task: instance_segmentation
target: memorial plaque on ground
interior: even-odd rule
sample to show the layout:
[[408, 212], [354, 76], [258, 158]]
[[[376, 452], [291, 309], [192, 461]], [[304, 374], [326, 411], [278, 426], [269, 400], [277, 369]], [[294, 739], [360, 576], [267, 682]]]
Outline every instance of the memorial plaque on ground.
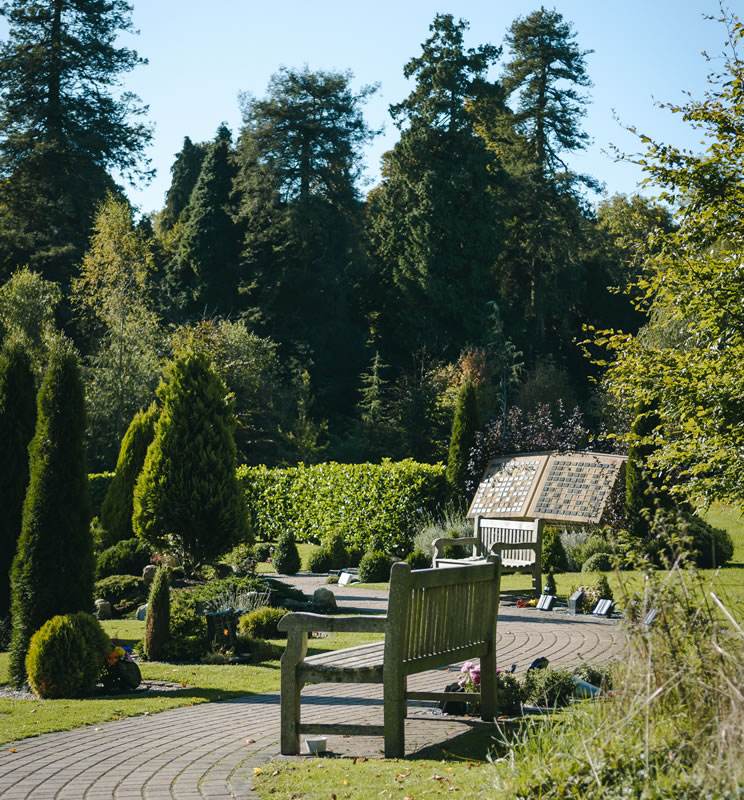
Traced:
[[500, 457], [489, 462], [468, 513], [469, 517], [524, 519], [543, 519], [551, 521], [599, 523], [608, 498], [626, 457], [589, 452], [576, 453], [539, 453]]

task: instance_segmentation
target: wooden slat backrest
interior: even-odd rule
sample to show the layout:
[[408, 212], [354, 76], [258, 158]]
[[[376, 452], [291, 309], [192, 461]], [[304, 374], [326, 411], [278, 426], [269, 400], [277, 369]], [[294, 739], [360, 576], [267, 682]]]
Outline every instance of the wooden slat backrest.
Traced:
[[442, 664], [451, 663], [462, 654], [487, 652], [493, 637], [494, 620], [499, 598], [498, 562], [483, 565], [411, 571], [409, 566], [404, 563], [394, 565], [391, 575], [385, 660], [387, 666], [389, 658], [400, 659], [406, 666], [406, 671], [410, 673], [418, 662], [425, 661], [433, 663], [440, 659]]
[[[532, 564], [535, 560], [535, 546], [538, 541], [538, 526], [535, 522], [531, 522], [476, 518], [475, 525], [475, 534], [480, 537], [481, 547], [481, 555], [488, 554], [492, 545], [498, 542], [501, 546], [500, 551], [503, 562], [518, 561]], [[529, 544], [534, 546], [529, 548], [520, 548], [519, 544]], [[502, 547], [513, 543], [514, 547]]]

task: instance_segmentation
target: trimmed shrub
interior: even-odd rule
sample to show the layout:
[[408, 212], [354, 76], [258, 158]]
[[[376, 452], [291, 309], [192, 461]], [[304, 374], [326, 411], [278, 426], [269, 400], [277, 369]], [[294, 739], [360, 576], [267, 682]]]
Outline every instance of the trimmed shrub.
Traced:
[[690, 546], [695, 558], [696, 565], [700, 568], [711, 568], [723, 566], [732, 559], [734, 550], [733, 543], [729, 534], [726, 530], [711, 526], [707, 521], [696, 515], [691, 515], [686, 519], [685, 534], [690, 538]]
[[145, 602], [146, 596], [145, 585], [141, 578], [131, 575], [112, 575], [97, 581], [94, 585], [94, 599], [102, 598], [110, 602], [117, 612], [124, 613]]
[[301, 562], [293, 531], [287, 530], [280, 535], [274, 552], [273, 563], [277, 572], [286, 575], [294, 575], [300, 570]]
[[143, 467], [148, 447], [153, 441], [158, 413], [157, 405], [153, 402], [147, 410], [142, 409], [135, 414], [122, 440], [115, 473], [109, 484], [101, 509], [101, 522], [107, 533], [106, 546], [110, 546], [121, 540], [127, 540], [134, 536], [132, 525], [134, 488], [138, 477]]
[[106, 662], [106, 657], [112, 648], [112, 643], [99, 624], [90, 614], [80, 612], [72, 615], [58, 615], [47, 621], [31, 638], [26, 659], [26, 671], [33, 691], [43, 698], [74, 698], [90, 694]]
[[144, 644], [144, 653], [148, 660], [162, 660], [165, 655], [165, 646], [170, 634], [170, 590], [168, 572], [166, 568], [161, 567], [157, 570], [149, 593]]
[[443, 465], [420, 464], [410, 460], [399, 462], [384, 461], [380, 464], [344, 464], [330, 463], [281, 469], [242, 466], [237, 470], [256, 531], [263, 539], [275, 540], [285, 528], [292, 528], [298, 541], [325, 541], [328, 535], [336, 531], [342, 534], [347, 548], [356, 547], [366, 551], [385, 548], [392, 553], [403, 555], [411, 550], [413, 538], [420, 524], [422, 514], [437, 515], [446, 504], [448, 488]]
[[122, 575], [127, 574], [141, 576], [144, 567], [150, 563], [151, 553], [150, 547], [139, 539], [135, 538], [123, 540], [105, 550], [97, 558], [97, 576], [99, 580], [111, 575]]
[[523, 682], [524, 701], [534, 705], [552, 707], [563, 707], [568, 705], [575, 689], [575, 683], [571, 674], [565, 670], [556, 670], [547, 667], [528, 670]]
[[235, 422], [230, 405], [226, 402], [227, 390], [204, 355], [191, 353], [179, 357], [166, 369], [166, 378], [157, 391], [162, 408], [155, 427], [155, 434], [134, 490], [133, 527], [136, 534], [156, 548], [168, 552], [177, 549], [183, 553], [188, 567], [192, 570], [219, 557], [233, 545], [251, 539], [244, 496], [236, 477], [236, 450], [233, 434]]
[[29, 478], [29, 459], [28, 446], [33, 435], [36, 421], [36, 392], [30, 356], [22, 346], [12, 343], [5, 346], [0, 354], [0, 442], [3, 450], [0, 459], [0, 495], [3, 507], [0, 516], [0, 619], [4, 619], [10, 612], [10, 580], [9, 575], [22, 523], [22, 510]]
[[170, 635], [163, 648], [162, 660], [175, 661], [198, 662], [201, 656], [210, 650], [207, 634], [207, 624], [197, 599], [191, 590], [174, 590], [172, 594], [170, 606]]
[[612, 591], [607, 578], [603, 573], [599, 577], [594, 587], [597, 593], [599, 599], [613, 600], [614, 599]]
[[288, 613], [286, 609], [280, 608], [264, 607], [240, 616], [238, 623], [238, 634], [254, 639], [269, 639], [286, 638], [287, 634], [277, 630], [278, 622]]
[[261, 562], [266, 562], [271, 557], [273, 544], [267, 542], [261, 542], [254, 545], [253, 551], [256, 561]]
[[458, 393], [451, 433], [446, 474], [451, 490], [453, 500], [464, 505], [470, 500], [471, 496], [466, 490], [467, 470], [470, 450], [474, 443], [476, 433], [480, 427], [476, 387], [472, 381], [468, 379], [462, 385]]
[[612, 570], [614, 566], [614, 559], [612, 555], [604, 552], [597, 552], [587, 558], [581, 568], [581, 573], [592, 572], [604, 572]]
[[56, 615], [91, 610], [95, 565], [90, 525], [91, 520], [85, 450], [86, 417], [83, 385], [77, 352], [68, 341], [59, 337], [52, 345], [49, 364], [38, 395], [37, 420], [35, 434], [29, 447], [29, 483], [23, 510], [22, 526], [11, 574], [12, 610], [11, 681], [18, 688], [26, 681], [26, 657], [31, 637], [45, 622]]
[[523, 696], [523, 690], [519, 681], [515, 675], [507, 672], [497, 672], [497, 700], [499, 711], [503, 714], [509, 716], [516, 716], [521, 714], [521, 707]]
[[338, 531], [334, 531], [329, 534], [324, 542], [324, 546], [328, 548], [331, 562], [330, 569], [340, 569], [349, 565], [349, 554], [345, 544], [343, 535]]
[[549, 590], [545, 593], [555, 596], [557, 592], [553, 570], [551, 567], [548, 571], [547, 576], [545, 580], [545, 587]]
[[329, 548], [325, 546], [321, 546], [311, 552], [308, 558], [307, 567], [310, 572], [317, 573], [326, 573], [332, 569], [332, 556]]
[[541, 570], [545, 573], [552, 569], [555, 572], [564, 572], [568, 571], [568, 559], [561, 538], [560, 531], [554, 527], [546, 526], [543, 531], [543, 538], [541, 560]]
[[361, 582], [366, 583], [388, 582], [390, 579], [390, 573], [392, 565], [392, 560], [387, 554], [381, 551], [372, 551], [364, 555], [359, 566], [359, 577]]
[[426, 553], [420, 550], [415, 550], [404, 559], [411, 567], [411, 569], [423, 569], [430, 568], [432, 563], [432, 558]]

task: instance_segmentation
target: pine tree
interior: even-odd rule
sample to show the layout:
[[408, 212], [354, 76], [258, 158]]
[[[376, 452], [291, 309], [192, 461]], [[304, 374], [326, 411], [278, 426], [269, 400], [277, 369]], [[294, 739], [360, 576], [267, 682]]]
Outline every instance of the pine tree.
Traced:
[[29, 483], [24, 504], [21, 533], [11, 572], [12, 609], [11, 680], [17, 687], [25, 682], [25, 658], [31, 636], [47, 620], [56, 615], [90, 610], [92, 606], [95, 563], [90, 525], [90, 508], [85, 447], [86, 414], [78, 355], [69, 342], [61, 338], [53, 344], [48, 368], [39, 391], [35, 434], [29, 448]]
[[146, 112], [133, 94], [117, 92], [120, 76], [143, 62], [134, 50], [114, 45], [120, 32], [132, 32], [131, 5], [124, 0], [77, 0], [73, 4], [64, 0], [11, 0], [2, 7], [9, 26], [8, 38], [0, 49], [0, 273], [30, 262], [48, 278], [66, 284], [85, 247], [95, 207], [115, 185], [108, 171], [117, 170], [132, 181], [143, 174], [139, 162], [152, 134], [145, 124], [130, 121]]
[[21, 528], [23, 504], [29, 477], [29, 463], [28, 446], [34, 432], [36, 417], [36, 392], [30, 358], [24, 348], [12, 342], [5, 345], [0, 353], [0, 463], [0, 495], [3, 507], [0, 516], [0, 619], [7, 618], [10, 608], [10, 581], [9, 574]]
[[312, 369], [318, 400], [330, 419], [351, 411], [355, 402], [356, 382], [367, 357], [365, 347], [364, 292], [369, 277], [362, 239], [363, 208], [358, 187], [362, 148], [375, 134], [364, 121], [361, 107], [374, 88], [351, 89], [351, 74], [305, 70], [282, 69], [271, 79], [265, 99], [243, 98], [244, 125], [238, 150], [240, 173], [238, 184], [242, 196], [240, 222], [246, 233], [243, 260], [243, 285], [263, 334], [280, 344], [285, 358], [294, 358], [302, 369]]
[[190, 198], [199, 176], [206, 153], [207, 148], [201, 144], [194, 144], [187, 135], [184, 139], [182, 150], [176, 155], [176, 159], [171, 168], [172, 177], [170, 186], [167, 191], [165, 205], [157, 220], [157, 228], [162, 232], [170, 230], [178, 221], [189, 202]]
[[467, 50], [463, 43], [467, 22], [454, 22], [452, 15], [437, 15], [430, 27], [432, 35], [422, 46], [422, 54], [407, 63], [404, 76], [416, 79], [416, 87], [407, 99], [389, 109], [399, 128], [404, 128], [399, 141], [384, 158], [382, 184], [369, 194], [372, 259], [381, 285], [387, 289], [379, 300], [382, 355], [396, 366], [410, 363], [410, 355], [425, 347], [437, 357], [455, 358], [468, 343], [477, 344], [482, 332], [480, 321], [486, 314], [486, 301], [498, 299], [491, 294], [493, 264], [499, 249], [498, 213], [494, 193], [500, 182], [498, 163], [474, 128], [476, 119], [469, 109], [480, 99], [498, 100], [499, 88], [484, 78], [500, 51], [489, 44]]
[[467, 469], [470, 450], [474, 443], [476, 433], [480, 426], [478, 408], [477, 391], [474, 383], [467, 379], [462, 385], [458, 394], [449, 447], [449, 453], [446, 474], [453, 495], [459, 502], [468, 501], [468, 494], [466, 490]]
[[160, 567], [156, 572], [149, 592], [144, 643], [144, 651], [148, 660], [153, 661], [164, 660], [166, 643], [170, 635], [170, 589], [168, 572], [166, 568]]
[[230, 200], [235, 172], [232, 161], [231, 133], [226, 126], [222, 124], [214, 141], [208, 148], [188, 203], [181, 216], [181, 231], [175, 261], [171, 268], [171, 292], [176, 296], [181, 295], [186, 315], [190, 317], [215, 315], [226, 316], [236, 312], [238, 296], [238, 233], [231, 213]]
[[133, 538], [132, 524], [134, 488], [145, 461], [147, 450], [154, 438], [155, 426], [159, 413], [155, 402], [148, 409], [138, 411], [132, 420], [122, 440], [114, 477], [110, 484], [101, 508], [101, 522], [106, 534], [102, 544], [103, 548], [110, 547], [119, 541]]
[[224, 553], [232, 543], [250, 540], [244, 496], [236, 478], [236, 452], [233, 434], [234, 422], [225, 385], [217, 378], [205, 355], [185, 354], [176, 358], [166, 370], [166, 378], [158, 390], [161, 412], [155, 428], [155, 437], [149, 449], [135, 488], [133, 522], [134, 532], [154, 547], [182, 553], [187, 567], [194, 568]]

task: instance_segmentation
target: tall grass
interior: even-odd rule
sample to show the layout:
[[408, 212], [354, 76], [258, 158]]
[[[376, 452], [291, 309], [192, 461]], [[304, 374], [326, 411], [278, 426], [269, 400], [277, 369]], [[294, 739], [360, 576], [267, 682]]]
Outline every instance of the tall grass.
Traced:
[[[744, 630], [726, 606], [695, 572], [676, 562], [668, 572], [649, 572], [642, 593], [629, 593], [625, 606], [635, 610], [634, 618], [628, 622], [629, 648], [615, 696], [602, 702], [588, 703], [546, 724], [528, 727], [506, 756], [494, 763], [494, 798], [579, 798], [583, 800], [625, 798], [744, 798]], [[650, 609], [657, 610], [651, 626], [644, 622]]]

